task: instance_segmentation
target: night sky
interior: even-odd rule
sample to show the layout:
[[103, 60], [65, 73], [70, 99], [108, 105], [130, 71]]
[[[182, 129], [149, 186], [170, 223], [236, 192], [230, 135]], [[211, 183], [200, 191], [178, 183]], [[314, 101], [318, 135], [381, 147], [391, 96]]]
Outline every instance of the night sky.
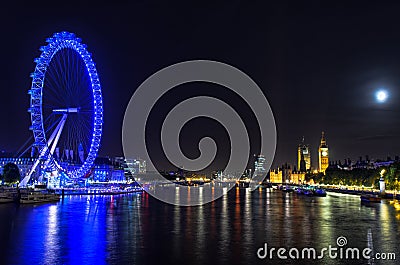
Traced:
[[[14, 153], [32, 135], [29, 130], [30, 116], [26, 111], [29, 106], [29, 96], [27, 92], [31, 85], [30, 73], [35, 69], [34, 59], [40, 55], [39, 49], [53, 33], [65, 30], [76, 33], [88, 47], [93, 56], [102, 82], [104, 109], [104, 130], [100, 156], [122, 156], [121, 129], [125, 109], [133, 92], [147, 77], [166, 66], [186, 60], [203, 59], [214, 60], [230, 64], [244, 71], [261, 87], [271, 106], [276, 119], [278, 140], [274, 166], [296, 162], [296, 147], [303, 135], [312, 148], [313, 166], [317, 167], [317, 151], [321, 131], [325, 131], [332, 161], [347, 158], [357, 159], [368, 154], [374, 158], [400, 155], [400, 99], [400, 4], [384, 4], [380, 1], [339, 4], [335, 1], [309, 1], [305, 4], [278, 1], [274, 4], [244, 1], [229, 1], [223, 2], [206, 1], [160, 4], [153, 1], [122, 1], [111, 4], [76, 2], [60, 4], [33, 1], [26, 3], [20, 2], [1, 7], [0, 12], [2, 62], [0, 66], [0, 121], [0, 149]], [[194, 95], [213, 95], [233, 104], [236, 110], [244, 117], [249, 128], [254, 128], [254, 119], [246, 105], [224, 88], [208, 84], [193, 83], [177, 87], [162, 99], [153, 111], [149, 138], [153, 139], [152, 151], [161, 167], [168, 167], [162, 161], [161, 150], [157, 144], [162, 117], [179, 101]], [[214, 122], [199, 118], [187, 124], [182, 132], [183, 151], [189, 156], [195, 157], [197, 153], [197, 141], [203, 136], [213, 134], [220, 148], [214, 168], [222, 167], [228, 156], [229, 141], [223, 128]], [[374, 92], [383, 87], [391, 94], [388, 101], [382, 105], [375, 102]], [[252, 133], [252, 153], [257, 153], [258, 133]]]

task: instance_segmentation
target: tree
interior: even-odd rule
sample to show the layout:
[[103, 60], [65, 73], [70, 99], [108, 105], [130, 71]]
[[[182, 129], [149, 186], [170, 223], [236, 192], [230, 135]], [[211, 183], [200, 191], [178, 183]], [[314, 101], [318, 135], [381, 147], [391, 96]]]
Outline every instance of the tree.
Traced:
[[386, 188], [390, 190], [394, 189], [397, 190], [398, 190], [398, 183], [400, 175], [400, 163], [398, 162], [391, 164], [388, 168], [384, 168], [385, 170], [385, 174], [384, 176], [386, 184]]
[[13, 163], [8, 163], [4, 166], [3, 170], [3, 174], [2, 178], [5, 183], [14, 183], [21, 180], [20, 179], [21, 177], [19, 169], [17, 165]]
[[322, 173], [313, 173], [308, 172], [305, 176], [305, 180], [306, 182], [310, 182], [312, 179], [314, 183], [318, 184], [323, 183], [324, 178], [324, 174]]

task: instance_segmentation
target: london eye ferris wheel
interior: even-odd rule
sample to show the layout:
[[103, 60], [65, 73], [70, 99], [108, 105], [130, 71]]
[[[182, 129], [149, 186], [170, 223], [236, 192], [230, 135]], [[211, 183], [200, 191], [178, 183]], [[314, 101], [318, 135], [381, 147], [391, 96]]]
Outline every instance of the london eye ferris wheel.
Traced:
[[[38, 171], [64, 173], [68, 178], [75, 179], [85, 176], [91, 169], [98, 152], [102, 135], [103, 113], [103, 107], [101, 87], [99, 77], [94, 63], [86, 47], [75, 34], [63, 31], [54, 35], [46, 40], [48, 44], [40, 48], [41, 54], [35, 61], [36, 65], [35, 70], [31, 75], [32, 79], [32, 85], [29, 91], [30, 97], [30, 106], [28, 110], [31, 116], [31, 128], [34, 138], [34, 146], [38, 152], [38, 157], [29, 172], [22, 181], [20, 185], [25, 187], [33, 173]], [[42, 173], [38, 179], [42, 180]]]

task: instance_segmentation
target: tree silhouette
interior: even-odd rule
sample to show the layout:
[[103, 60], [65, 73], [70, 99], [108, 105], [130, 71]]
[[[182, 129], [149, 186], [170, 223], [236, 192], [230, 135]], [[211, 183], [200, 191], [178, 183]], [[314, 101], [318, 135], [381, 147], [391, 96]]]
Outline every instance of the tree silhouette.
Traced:
[[3, 170], [3, 174], [2, 178], [5, 183], [14, 183], [21, 180], [20, 179], [21, 177], [19, 169], [17, 165], [13, 163], [8, 163], [4, 166]]

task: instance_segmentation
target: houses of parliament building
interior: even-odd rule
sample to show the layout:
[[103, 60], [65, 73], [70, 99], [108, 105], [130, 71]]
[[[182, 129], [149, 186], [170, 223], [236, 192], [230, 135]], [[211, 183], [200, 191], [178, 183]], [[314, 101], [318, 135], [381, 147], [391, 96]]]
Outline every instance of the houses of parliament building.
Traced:
[[297, 164], [293, 169], [289, 164], [285, 164], [281, 167], [275, 170], [270, 170], [269, 174], [270, 176], [270, 182], [275, 183], [303, 183], [305, 178], [305, 174], [309, 172], [315, 172], [325, 173], [325, 171], [329, 165], [329, 149], [326, 140], [324, 131], [322, 133], [318, 150], [318, 168], [313, 168], [311, 160], [311, 152], [309, 144], [305, 144], [304, 137], [303, 137], [301, 142], [298, 146], [297, 151]]

